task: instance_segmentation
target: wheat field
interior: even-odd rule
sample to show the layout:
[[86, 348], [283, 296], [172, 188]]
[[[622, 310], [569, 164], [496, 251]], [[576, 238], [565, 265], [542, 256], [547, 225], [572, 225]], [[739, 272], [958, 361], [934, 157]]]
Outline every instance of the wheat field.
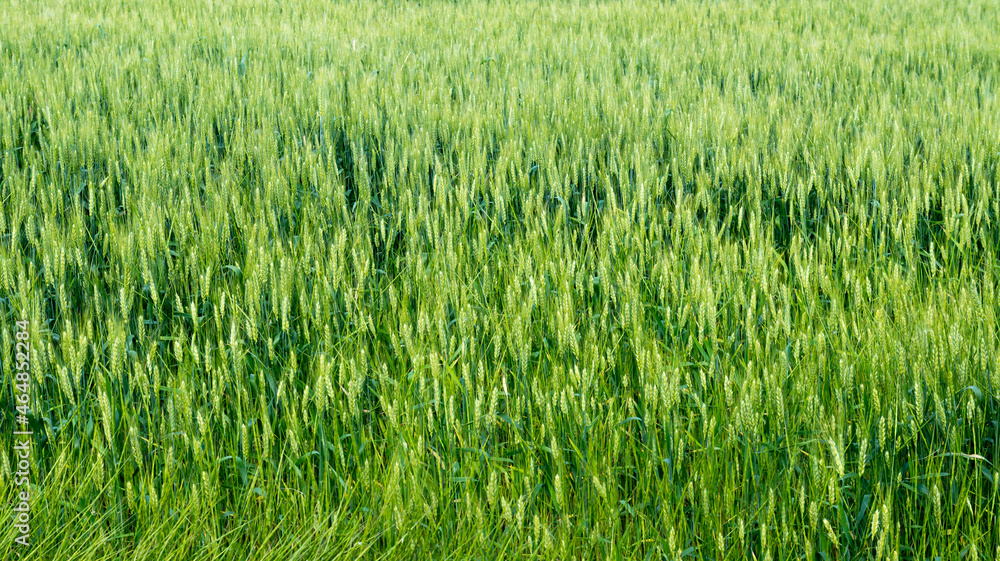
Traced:
[[[1000, 349], [997, 290], [1000, 279], [1000, 7], [992, 1], [804, 1], [410, 2], [2, 0], [0, 10], [0, 410], [0, 557], [7, 559], [297, 559], [1000, 560]], [[31, 523], [18, 529], [23, 496]]]

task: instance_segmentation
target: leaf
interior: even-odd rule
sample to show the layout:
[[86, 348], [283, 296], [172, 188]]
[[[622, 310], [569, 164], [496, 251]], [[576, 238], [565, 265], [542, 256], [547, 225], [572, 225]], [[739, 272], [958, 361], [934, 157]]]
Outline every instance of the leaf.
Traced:
[[308, 460], [311, 456], [319, 456], [319, 451], [313, 450], [303, 455], [294, 461], [294, 465], [300, 465]]
[[862, 521], [870, 503], [871, 498], [871, 494], [865, 494], [862, 499], [861, 505], [858, 513], [855, 519], [855, 525], [859, 524]]
[[980, 470], [986, 478], [991, 484], [995, 484], [996, 482], [994, 480], [993, 476], [988, 469], [985, 468], [985, 466], [980, 465]]
[[949, 453], [944, 453], [933, 456], [928, 457], [928, 459], [938, 457], [951, 457], [955, 456], [960, 457], [971, 460], [981, 460], [992, 466], [992, 464], [989, 460], [982, 456], [977, 454], [969, 454], [958, 452], [947, 452]]
[[521, 426], [515, 421], [506, 414], [498, 414], [497, 417], [502, 420], [506, 422], [515, 428], [518, 432], [520, 437]]
[[915, 480], [913, 481], [919, 480], [935, 478], [941, 478], [949, 476], [951, 474], [948, 472], [940, 472], [936, 473], [913, 476], [909, 479]]
[[956, 393], [960, 393], [966, 390], [972, 391], [977, 401], [983, 401], [983, 393], [978, 387], [974, 385], [970, 385], [961, 389]]
[[625, 419], [617, 424], [617, 426], [621, 426], [626, 424], [630, 422], [638, 422], [644, 426], [645, 428], [645, 424], [643, 419], [639, 417], [634, 416]]
[[635, 516], [635, 513], [632, 507], [624, 500], [619, 500], [619, 504], [623, 506], [624, 508], [631, 516]]

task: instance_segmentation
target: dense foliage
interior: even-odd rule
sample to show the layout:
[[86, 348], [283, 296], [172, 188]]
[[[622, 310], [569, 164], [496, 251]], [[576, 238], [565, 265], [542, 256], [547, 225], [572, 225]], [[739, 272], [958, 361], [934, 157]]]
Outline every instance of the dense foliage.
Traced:
[[2, 320], [0, 511], [8, 521], [13, 508], [14, 321], [28, 320], [31, 340], [32, 546], [19, 548], [11, 524], [0, 525], [0, 556], [44, 559], [583, 558], [681, 559], [1000, 559], [998, 474], [1000, 214], [1000, 8], [993, 2], [699, 2], [331, 4], [299, 0], [107, 2], [4, 2], [0, 19], [0, 316]]

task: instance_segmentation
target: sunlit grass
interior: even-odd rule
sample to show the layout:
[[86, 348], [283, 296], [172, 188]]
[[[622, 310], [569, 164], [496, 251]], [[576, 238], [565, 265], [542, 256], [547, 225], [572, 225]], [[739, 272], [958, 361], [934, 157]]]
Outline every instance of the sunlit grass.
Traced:
[[[997, 311], [1000, 132], [998, 9], [993, 3], [817, 2], [404, 3], [325, 5], [299, 1], [210, 3], [162, 0], [154, 3], [6, 2], [0, 24], [0, 304], [3, 372], [13, 371], [13, 322], [29, 320], [32, 345], [33, 547], [18, 550], [11, 525], [0, 526], [0, 555], [39, 559], [616, 558], [655, 559], [986, 559], [998, 557], [1000, 364]], [[0, 395], [0, 504], [11, 519], [13, 391], [6, 373]]]

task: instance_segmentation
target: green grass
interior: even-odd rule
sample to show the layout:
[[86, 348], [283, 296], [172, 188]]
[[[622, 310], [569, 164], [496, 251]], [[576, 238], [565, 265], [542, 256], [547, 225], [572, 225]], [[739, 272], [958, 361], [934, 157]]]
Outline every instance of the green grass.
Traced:
[[13, 521], [15, 501], [15, 321], [30, 324], [31, 547], [18, 546], [13, 523], [0, 524], [0, 557], [14, 559], [759, 559], [1000, 559], [1000, 342], [998, 338], [1000, 111], [1000, 10], [994, 2], [694, 2], [318, 3], [296, 0], [249, 2], [7, 1], [0, 17], [0, 411], [0, 519]]

